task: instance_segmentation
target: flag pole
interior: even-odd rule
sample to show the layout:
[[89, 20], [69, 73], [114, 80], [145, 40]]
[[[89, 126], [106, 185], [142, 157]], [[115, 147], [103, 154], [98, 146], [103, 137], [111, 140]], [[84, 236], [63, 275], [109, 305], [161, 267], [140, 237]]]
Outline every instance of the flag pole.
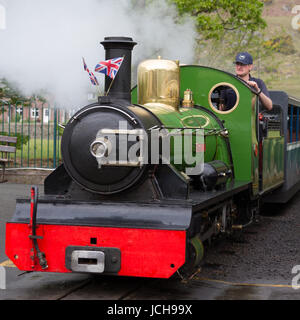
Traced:
[[116, 73], [116, 75], [113, 80], [112, 80], [108, 89], [105, 95], [106, 96], [108, 96], [108, 94], [116, 77], [117, 75]]
[[[101, 96], [101, 90], [97, 79], [95, 75], [91, 72], [90, 71], [87, 66], [85, 60], [83, 56], [82, 58], [83, 62], [85, 71], [87, 71], [88, 72], [91, 80], [94, 80], [93, 84], [96, 86], [97, 90], [96, 88], [97, 94], [99, 96]], [[93, 77], [93, 79], [91, 77], [92, 75]], [[95, 80], [96, 80], [96, 83], [95, 81]], [[95, 82], [95, 83], [95, 84], [94, 83]]]
[[[108, 94], [111, 88], [113, 83], [114, 83], [115, 78], [116, 78], [119, 71], [119, 68], [118, 71], [116, 75], [111, 82], [109, 87], [105, 95], [106, 96], [108, 96]], [[125, 55], [123, 55], [123, 60], [122, 63], [124, 61]], [[121, 66], [120, 67], [121, 69]]]

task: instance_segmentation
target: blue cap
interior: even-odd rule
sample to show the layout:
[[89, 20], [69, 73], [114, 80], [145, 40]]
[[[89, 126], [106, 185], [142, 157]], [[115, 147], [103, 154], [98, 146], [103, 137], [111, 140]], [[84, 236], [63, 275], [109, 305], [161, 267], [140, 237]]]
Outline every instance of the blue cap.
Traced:
[[249, 65], [253, 64], [253, 59], [251, 55], [247, 52], [241, 52], [236, 55], [235, 63], [237, 62], [241, 63], [245, 65]]

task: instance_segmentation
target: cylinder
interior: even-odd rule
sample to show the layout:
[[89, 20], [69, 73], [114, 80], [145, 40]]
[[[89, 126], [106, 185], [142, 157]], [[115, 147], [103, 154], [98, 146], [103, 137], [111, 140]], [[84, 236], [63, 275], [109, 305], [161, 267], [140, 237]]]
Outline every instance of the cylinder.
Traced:
[[[125, 100], [131, 103], [131, 72], [132, 50], [137, 43], [133, 41], [133, 39], [129, 37], [105, 37], [101, 43], [104, 47], [105, 51], [105, 59], [107, 60], [120, 57], [124, 57], [123, 61], [111, 87], [108, 95], [116, 99]], [[105, 76], [105, 91], [107, 92], [111, 84], [112, 80], [109, 76]]]
[[214, 189], [220, 187], [224, 186], [227, 182], [232, 176], [232, 172], [228, 166], [224, 162], [217, 160], [215, 160], [208, 163], [205, 163], [204, 166], [202, 173], [198, 176], [194, 177], [194, 179], [193, 183], [195, 188], [197, 189], [201, 189], [205, 191]]

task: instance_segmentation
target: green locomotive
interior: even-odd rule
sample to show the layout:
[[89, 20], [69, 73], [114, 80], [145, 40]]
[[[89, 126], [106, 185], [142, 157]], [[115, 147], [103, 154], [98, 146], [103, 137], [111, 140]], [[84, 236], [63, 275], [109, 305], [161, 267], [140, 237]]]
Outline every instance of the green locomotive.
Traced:
[[[6, 254], [22, 270], [30, 270], [56, 272], [90, 272], [131, 276], [168, 278], [180, 269], [189, 269], [198, 265], [203, 257], [204, 242], [218, 236], [242, 229], [255, 220], [263, 202], [286, 202], [300, 189], [299, 119], [300, 101], [280, 91], [270, 92], [274, 108], [270, 111], [260, 110], [258, 96], [247, 84], [231, 74], [208, 67], [181, 65], [176, 61], [153, 59], [142, 62], [138, 68], [138, 85], [130, 91], [131, 75], [131, 51], [135, 44], [130, 37], [107, 37], [102, 43], [106, 50], [106, 59], [126, 57], [114, 83], [107, 76], [105, 87], [111, 89], [108, 95], [99, 98], [97, 102], [81, 109], [71, 118], [64, 131], [62, 142], [62, 152], [64, 163], [48, 176], [45, 182], [45, 195], [39, 199], [32, 197], [32, 220], [29, 215], [30, 200], [17, 200], [17, 208], [11, 222], [7, 223], [6, 242]], [[158, 142], [155, 146], [159, 156], [156, 162], [151, 162], [153, 150], [142, 143], [147, 140], [152, 147], [154, 132], [159, 132]], [[186, 133], [191, 136], [189, 151], [196, 161], [191, 164], [185, 157]], [[223, 98], [223, 90], [229, 90], [234, 96], [234, 105], [227, 105]], [[169, 155], [162, 152], [164, 141], [169, 138]], [[136, 143], [128, 137], [132, 135], [138, 136], [141, 148], [135, 149]], [[131, 149], [135, 155], [133, 161], [129, 156]], [[28, 223], [33, 231], [28, 234]], [[198, 172], [198, 159], [202, 164]], [[164, 156], [169, 157], [169, 162], [164, 161]]]

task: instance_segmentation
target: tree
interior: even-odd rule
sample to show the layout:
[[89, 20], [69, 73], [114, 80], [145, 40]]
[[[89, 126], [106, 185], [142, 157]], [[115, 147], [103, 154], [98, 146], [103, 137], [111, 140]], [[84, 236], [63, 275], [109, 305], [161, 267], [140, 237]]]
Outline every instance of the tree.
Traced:
[[178, 0], [169, 0], [177, 5], [178, 10], [181, 15], [187, 14], [192, 16], [195, 18], [198, 30], [201, 36], [206, 39], [213, 39], [211, 38], [219, 39], [223, 37], [224, 33], [237, 31], [239, 32], [252, 33], [256, 31], [264, 29], [266, 26], [266, 22], [262, 19], [263, 2], [259, 0]]
[[25, 107], [30, 105], [32, 101], [37, 100], [44, 102], [47, 101], [41, 95], [25, 96], [21, 93], [19, 89], [13, 84], [5, 79], [0, 79], [0, 105], [4, 104], [15, 105], [22, 103], [23, 106]]
[[29, 105], [31, 99], [27, 97], [24, 97], [16, 87], [11, 83], [5, 79], [1, 79], [0, 82], [0, 104], [5, 104], [16, 105], [19, 101], [19, 103], [23, 101], [24, 105]]

